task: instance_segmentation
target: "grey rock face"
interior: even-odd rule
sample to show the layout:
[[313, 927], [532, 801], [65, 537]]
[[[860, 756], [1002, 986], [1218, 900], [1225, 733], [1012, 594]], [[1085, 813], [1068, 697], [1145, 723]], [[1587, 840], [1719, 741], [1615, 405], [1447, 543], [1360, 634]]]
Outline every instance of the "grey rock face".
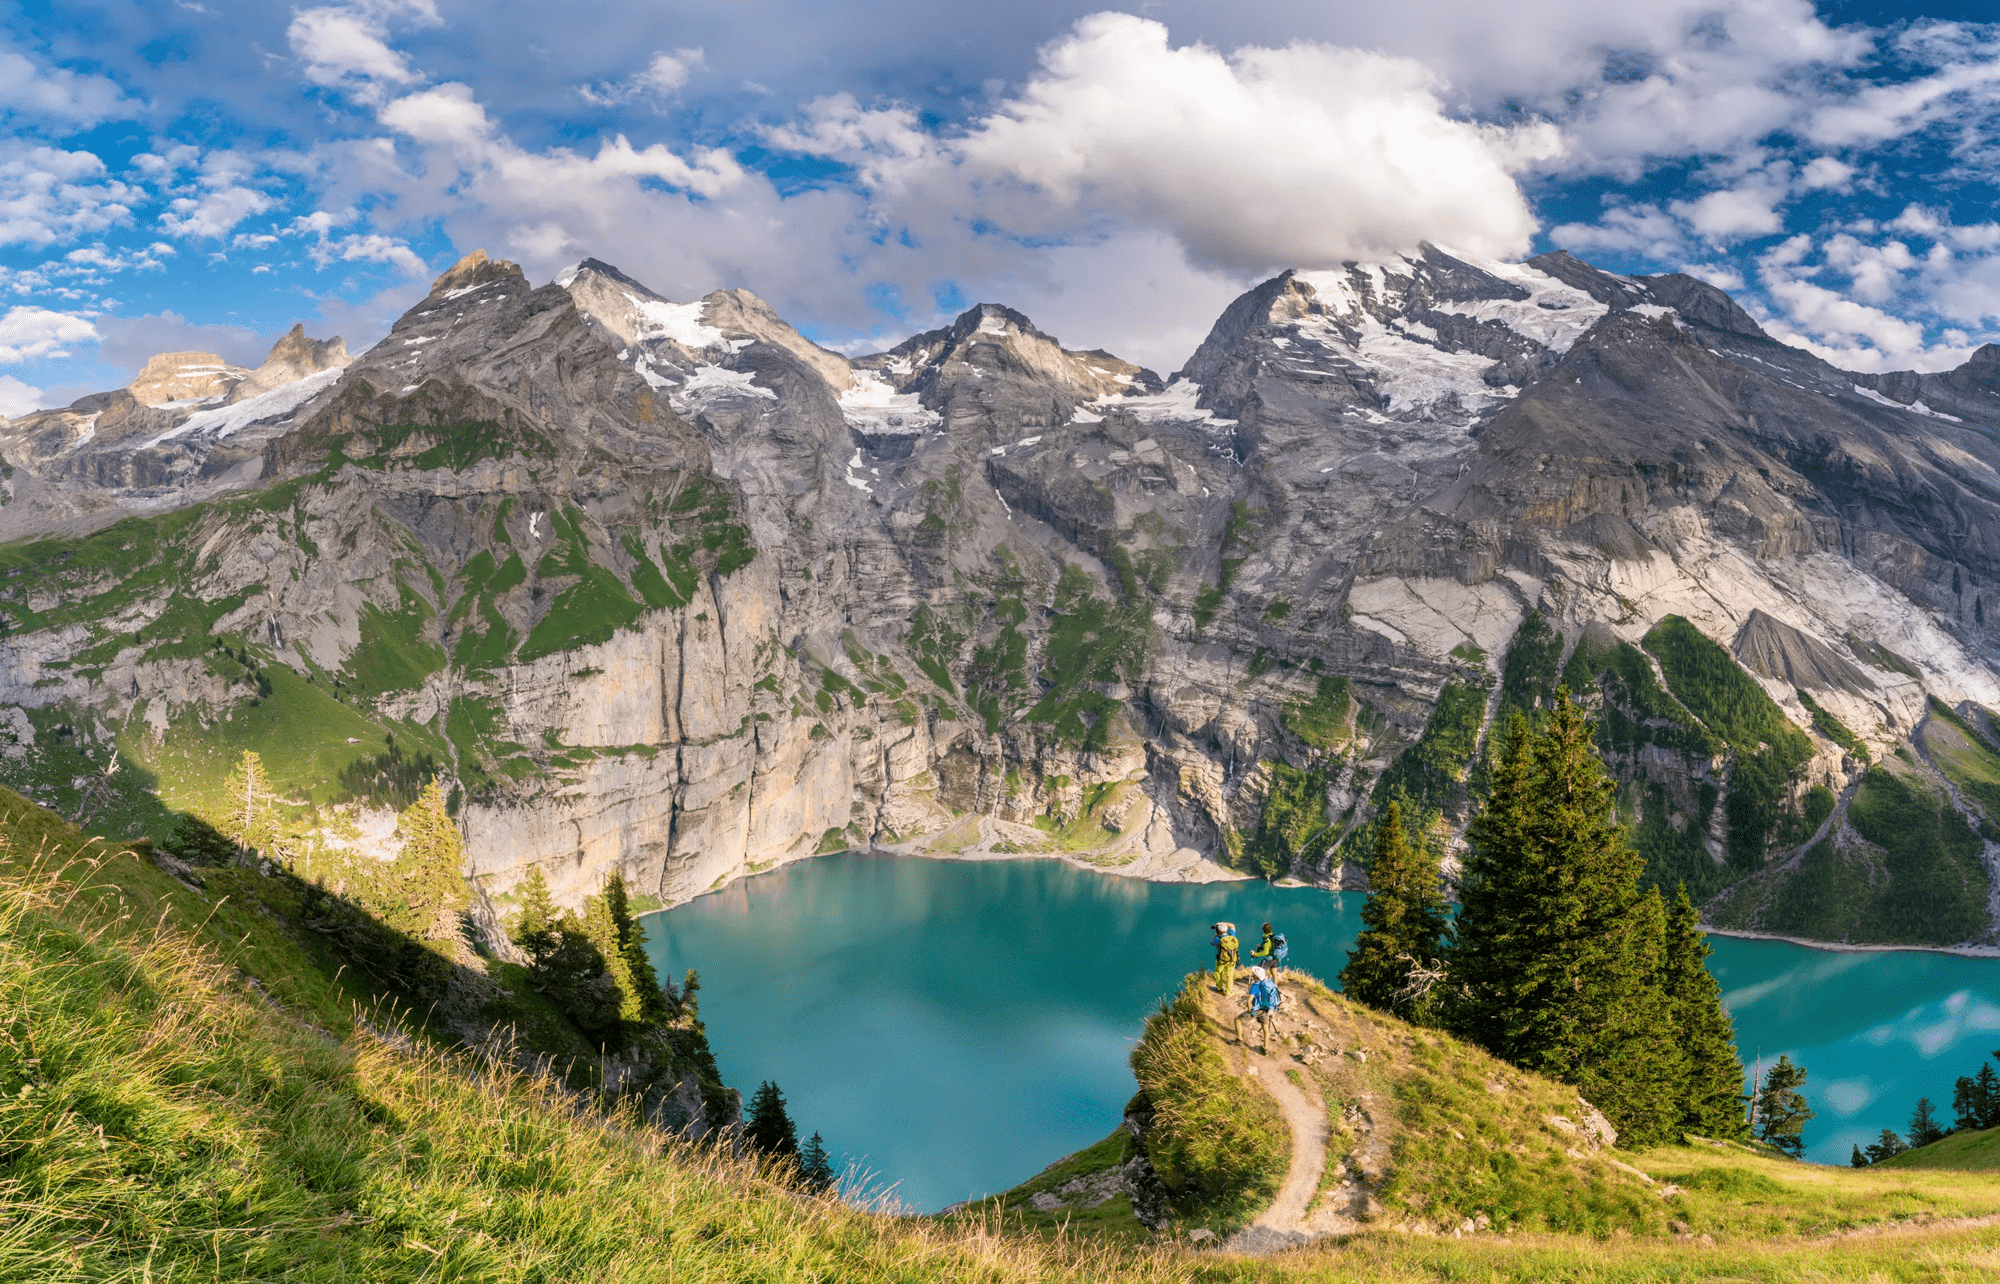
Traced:
[[[1657, 785], [1689, 853], [1711, 864], [1749, 849], [1724, 818], [1740, 758], [1679, 688], [1641, 711], [1646, 681], [1675, 683], [1644, 639], [1668, 615], [1686, 618], [1806, 737], [1808, 752], [1767, 805], [1794, 809], [1831, 774], [1843, 796], [1860, 786], [1800, 693], [1885, 757], [1928, 717], [1926, 704], [2000, 706], [1986, 615], [2000, 549], [2000, 360], [1987, 351], [1949, 375], [1854, 376], [1771, 340], [1726, 295], [1688, 277], [1617, 278], [1559, 253], [1521, 264], [1471, 263], [1430, 248], [1393, 262], [1284, 274], [1243, 295], [1171, 381], [1101, 352], [1071, 352], [1015, 311], [985, 304], [886, 353], [853, 361], [814, 345], [742, 290], [676, 303], [596, 260], [537, 290], [511, 265], [471, 256], [353, 363], [295, 330], [231, 400], [189, 412], [113, 393], [10, 424], [0, 450], [14, 470], [0, 534], [47, 536], [0, 569], [0, 698], [20, 722], [0, 770], [76, 810], [75, 763], [57, 780], [51, 726], [63, 720], [84, 758], [115, 743], [174, 805], [199, 806], [212, 782], [177, 753], [194, 730], [249, 713], [241, 666], [294, 673], [269, 699], [307, 726], [364, 726], [314, 759], [322, 778], [385, 729], [433, 754], [459, 793], [473, 876], [503, 917], [509, 890], [533, 866], [572, 904], [618, 868], [637, 891], [670, 904], [744, 873], [842, 845], [1083, 853], [1094, 865], [1157, 876], [1210, 877], [1213, 863], [1352, 886], [1354, 847], [1385, 788], [1411, 789], [1451, 827], [1467, 817], [1486, 731], [1504, 708], [1533, 709], [1562, 678], [1645, 733], [1606, 748], [1636, 798]], [[155, 524], [112, 548], [79, 537], [134, 513]], [[388, 842], [331, 785], [312, 796]], [[1753, 859], [1790, 859], [1774, 835]]]

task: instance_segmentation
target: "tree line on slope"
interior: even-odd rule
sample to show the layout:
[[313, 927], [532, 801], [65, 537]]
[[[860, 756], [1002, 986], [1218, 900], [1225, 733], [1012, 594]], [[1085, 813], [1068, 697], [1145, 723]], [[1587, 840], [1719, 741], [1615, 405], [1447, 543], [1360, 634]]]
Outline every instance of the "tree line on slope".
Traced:
[[[1534, 727], [1518, 711], [1508, 720], [1490, 768], [1488, 797], [1469, 825], [1456, 923], [1445, 901], [1435, 847], [1409, 834], [1400, 804], [1392, 801], [1378, 821], [1363, 932], [1341, 975], [1342, 989], [1359, 1001], [1422, 1024], [1439, 1026], [1521, 1066], [1573, 1085], [1612, 1121], [1625, 1145], [1644, 1148], [1690, 1135], [1741, 1140], [1751, 1131], [1731, 1021], [1704, 961], [1710, 951], [1684, 887], [1669, 906], [1656, 887], [1640, 891], [1644, 862], [1613, 818], [1614, 788], [1593, 744], [1594, 726], [1562, 689], [1549, 713]], [[1796, 1156], [1810, 1111], [1796, 1090], [1805, 1072], [1786, 1061], [1759, 1089], [1753, 1116], [1762, 1139]]]
[[[1884, 1128], [1877, 1141], [1864, 1148], [1858, 1145], [1852, 1148], [1851, 1165], [1857, 1168], [1880, 1162], [1912, 1149], [1928, 1145], [1960, 1132], [1979, 1131], [2000, 1127], [2000, 1076], [1991, 1064], [1983, 1060], [1977, 1072], [1970, 1076], [1961, 1076], [1955, 1081], [1953, 1099], [1953, 1123], [1947, 1127], [1938, 1122], [1935, 1104], [1927, 1097], [1920, 1097], [1913, 1110], [1906, 1139], [1892, 1129]], [[2000, 1060], [2000, 1049], [1990, 1055]]]

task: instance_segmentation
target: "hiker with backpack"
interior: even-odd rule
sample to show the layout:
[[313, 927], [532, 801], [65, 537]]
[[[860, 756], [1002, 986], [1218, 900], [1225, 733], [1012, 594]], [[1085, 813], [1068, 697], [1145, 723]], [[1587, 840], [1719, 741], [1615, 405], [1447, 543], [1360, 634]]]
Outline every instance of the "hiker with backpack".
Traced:
[[1235, 1019], [1235, 1037], [1240, 1046], [1243, 1042], [1242, 1025], [1246, 1016], [1256, 1021], [1260, 1027], [1261, 1053], [1268, 1056], [1272, 1026], [1283, 1000], [1276, 983], [1263, 967], [1257, 966], [1249, 969], [1253, 980], [1245, 1010], [1238, 1013]]
[[1235, 970], [1238, 964], [1240, 945], [1232, 923], [1226, 922], [1213, 923], [1214, 935], [1212, 942], [1216, 950], [1215, 977], [1217, 991], [1226, 995], [1231, 992]]
[[1272, 925], [1267, 922], [1262, 925], [1262, 938], [1257, 948], [1252, 951], [1250, 957], [1254, 960], [1261, 960], [1270, 969], [1272, 978], [1275, 982], [1278, 969], [1282, 967], [1288, 953], [1288, 944], [1283, 933], [1274, 933]]

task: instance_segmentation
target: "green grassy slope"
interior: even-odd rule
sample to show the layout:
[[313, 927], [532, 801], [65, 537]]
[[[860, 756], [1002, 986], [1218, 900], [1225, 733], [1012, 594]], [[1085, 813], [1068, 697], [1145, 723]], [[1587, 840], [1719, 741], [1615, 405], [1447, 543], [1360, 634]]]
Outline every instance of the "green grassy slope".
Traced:
[[[0, 794], [0, 1273], [3, 1280], [733, 1281], [1284, 1281], [1969, 1280], [1990, 1275], [2000, 1231], [1947, 1220], [2000, 1213], [2000, 1179], [1953, 1172], [1815, 1169], [1737, 1149], [1692, 1148], [1630, 1157], [1634, 1164], [1683, 1186], [1682, 1215], [1716, 1244], [1667, 1235], [1418, 1237], [1377, 1232], [1259, 1262], [1189, 1249], [1183, 1241], [1104, 1236], [994, 1210], [950, 1219], [897, 1218], [798, 1195], [753, 1167], [586, 1108], [554, 1084], [439, 1044], [418, 1021], [379, 1004], [268, 899], [251, 871], [205, 871], [205, 888], [186, 887], [130, 854], [109, 852], [51, 814]], [[1449, 1056], [1432, 1068], [1418, 1033], [1382, 1044], [1380, 1061], [1447, 1084], [1459, 1076]], [[1059, 1183], [1119, 1153], [1116, 1136], [1043, 1178]]]
[[1955, 1133], [1929, 1145], [1906, 1151], [1876, 1165], [1884, 1168], [1925, 1169], [2000, 1172], [2000, 1128]]

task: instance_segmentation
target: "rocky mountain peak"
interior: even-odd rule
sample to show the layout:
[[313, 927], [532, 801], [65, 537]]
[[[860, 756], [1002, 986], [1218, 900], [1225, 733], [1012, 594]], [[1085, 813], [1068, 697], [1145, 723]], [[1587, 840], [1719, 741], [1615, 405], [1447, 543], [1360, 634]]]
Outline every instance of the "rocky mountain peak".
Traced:
[[433, 282], [429, 297], [434, 298], [443, 295], [455, 297], [494, 282], [511, 280], [526, 284], [524, 275], [519, 267], [511, 261], [490, 259], [483, 249], [476, 249], [455, 263]]
[[228, 396], [229, 402], [241, 402], [320, 372], [347, 366], [353, 359], [340, 335], [324, 340], [314, 340], [306, 334], [303, 323], [296, 324], [276, 341], [262, 364], [237, 383]]
[[151, 357], [127, 389], [136, 401], [150, 408], [177, 402], [195, 402], [225, 395], [250, 372], [225, 361], [219, 354], [201, 351], [159, 353]]

